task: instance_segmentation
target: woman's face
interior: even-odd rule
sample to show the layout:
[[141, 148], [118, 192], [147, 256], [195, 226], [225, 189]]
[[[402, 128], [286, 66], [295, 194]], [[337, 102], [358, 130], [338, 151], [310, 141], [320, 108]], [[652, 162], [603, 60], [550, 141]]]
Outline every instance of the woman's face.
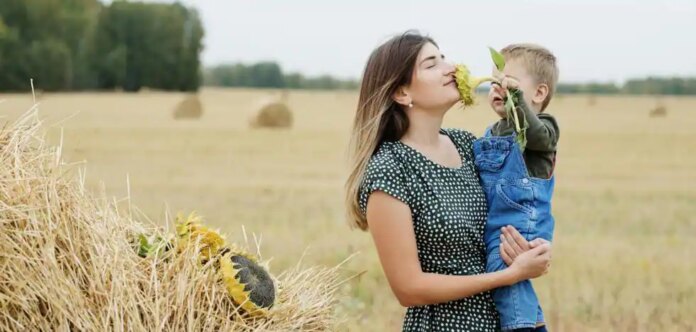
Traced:
[[452, 107], [459, 99], [459, 95], [454, 78], [455, 69], [454, 65], [447, 61], [438, 48], [433, 43], [427, 43], [421, 49], [417, 58], [411, 84], [404, 89], [409, 95], [414, 105], [421, 109], [428, 110], [446, 110]]

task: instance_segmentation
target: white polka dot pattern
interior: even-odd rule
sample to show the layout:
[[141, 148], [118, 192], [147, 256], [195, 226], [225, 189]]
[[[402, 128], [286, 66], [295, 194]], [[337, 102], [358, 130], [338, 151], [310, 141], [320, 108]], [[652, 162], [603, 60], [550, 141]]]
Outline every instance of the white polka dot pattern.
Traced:
[[[370, 160], [360, 192], [359, 201], [361, 209], [365, 213], [369, 195], [376, 190], [383, 191], [408, 205], [411, 209], [419, 260], [424, 272], [452, 275], [471, 275], [485, 273], [485, 249], [483, 235], [487, 214], [486, 199], [473, 163], [472, 143], [476, 137], [465, 131], [454, 129], [444, 129], [440, 132], [449, 136], [456, 145], [462, 159], [462, 167], [450, 168], [437, 164], [416, 150], [398, 141], [383, 142]], [[485, 293], [446, 303], [408, 308], [403, 325], [403, 331], [495, 331], [499, 330], [497, 313], [489, 293]]]

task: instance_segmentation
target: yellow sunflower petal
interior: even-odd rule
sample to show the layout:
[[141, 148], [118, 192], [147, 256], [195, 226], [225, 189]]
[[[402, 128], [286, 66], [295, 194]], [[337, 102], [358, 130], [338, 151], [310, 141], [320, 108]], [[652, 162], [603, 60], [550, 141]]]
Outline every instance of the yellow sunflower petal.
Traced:
[[188, 247], [192, 245], [197, 245], [202, 260], [208, 260], [219, 252], [225, 245], [225, 240], [218, 232], [201, 225], [201, 218], [194, 213], [185, 218], [181, 215], [177, 216], [176, 228], [178, 237], [177, 245], [179, 252], [183, 251]]
[[245, 312], [253, 316], [262, 316], [268, 314], [268, 309], [272, 307], [275, 301], [275, 287], [272, 279], [267, 271], [257, 263], [257, 259], [254, 256], [242, 251], [235, 252], [231, 250], [227, 250], [219, 259], [219, 263], [221, 276], [228, 293], [235, 303], [241, 307]]
[[459, 93], [460, 99], [465, 106], [469, 106], [475, 104], [475, 91], [478, 86], [484, 82], [493, 80], [489, 77], [481, 77], [479, 78], [471, 77], [469, 70], [464, 64], [458, 64], [454, 66], [456, 67], [455, 75], [455, 79]]

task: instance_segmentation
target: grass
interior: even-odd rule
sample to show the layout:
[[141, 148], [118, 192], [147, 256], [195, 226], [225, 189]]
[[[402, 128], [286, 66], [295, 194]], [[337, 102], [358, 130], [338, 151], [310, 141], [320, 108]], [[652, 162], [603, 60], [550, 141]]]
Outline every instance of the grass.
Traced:
[[[215, 226], [230, 234], [232, 240], [243, 241], [241, 229], [261, 235], [263, 257], [272, 257], [271, 271], [279, 271], [293, 266], [306, 250], [305, 262], [334, 266], [356, 251], [360, 253], [347, 264], [345, 274], [367, 271], [344, 287], [339, 312], [350, 316], [345, 330], [399, 330], [403, 311], [387, 286], [369, 234], [350, 230], [343, 224], [342, 187], [346, 172], [345, 150], [357, 97], [355, 92], [291, 92], [288, 106], [293, 110], [294, 122], [291, 131], [248, 130], [248, 119], [256, 112], [258, 102], [272, 93], [256, 90], [204, 89], [200, 96], [206, 113], [196, 122], [175, 122], [170, 114], [183, 95], [154, 92], [135, 94], [87, 93], [42, 95], [41, 111], [49, 123], [73, 116], [50, 130], [51, 141], [57, 141], [63, 125], [65, 158], [74, 161], [88, 160], [86, 187], [97, 189], [104, 185], [109, 194], [125, 198], [129, 178], [133, 203], [154, 220], [163, 220], [165, 211], [196, 210]], [[587, 108], [587, 96], [564, 96], [553, 101], [549, 109], [557, 118], [561, 128], [554, 207], [557, 223], [553, 265], [550, 274], [535, 283], [552, 330], [567, 331], [688, 331], [696, 329], [696, 258], [696, 131], [696, 97], [665, 97], [661, 100], [670, 113], [664, 118], [648, 117], [656, 98], [637, 96], [597, 96], [595, 106]], [[465, 128], [479, 135], [495, 117], [482, 103], [466, 111], [451, 109], [444, 126]], [[10, 120], [31, 106], [30, 95], [0, 95], [2, 113]]]

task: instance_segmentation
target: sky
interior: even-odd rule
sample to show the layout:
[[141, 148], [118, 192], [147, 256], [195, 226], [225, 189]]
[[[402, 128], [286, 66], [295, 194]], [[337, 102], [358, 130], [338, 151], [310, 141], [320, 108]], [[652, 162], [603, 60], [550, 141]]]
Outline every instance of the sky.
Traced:
[[[487, 45], [499, 49], [510, 43], [533, 42], [547, 47], [557, 56], [562, 82], [581, 82], [596, 81], [621, 83], [627, 79], [654, 76], [696, 76], [696, 0], [653, 1], [637, 0], [527, 1], [523, 0], [475, 1], [453, 0], [362, 0], [340, 1], [318, 0], [179, 0], [185, 5], [195, 7], [201, 15], [206, 32], [202, 62], [207, 66], [225, 63], [269, 61], [277, 61], [285, 72], [299, 72], [311, 76], [327, 74], [342, 78], [360, 78], [368, 56], [373, 49], [390, 37], [409, 29], [415, 29], [434, 38], [443, 53], [452, 61], [468, 64], [474, 74], [482, 75], [490, 73], [491, 65]], [[161, 2], [173, 2], [173, 0], [151, 0]]]

